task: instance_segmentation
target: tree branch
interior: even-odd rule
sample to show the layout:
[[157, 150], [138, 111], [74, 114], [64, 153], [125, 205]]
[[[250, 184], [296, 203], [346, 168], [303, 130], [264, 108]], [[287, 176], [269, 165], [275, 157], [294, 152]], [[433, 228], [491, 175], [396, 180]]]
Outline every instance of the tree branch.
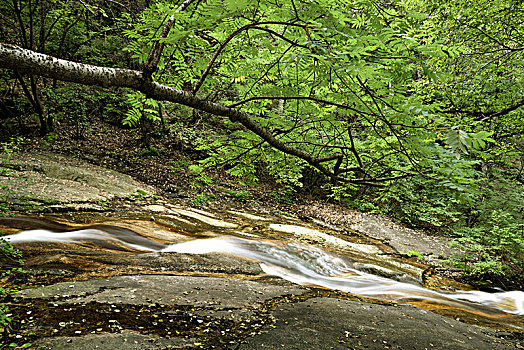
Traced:
[[[231, 40], [236, 36], [242, 32], [251, 29], [255, 29], [264, 30], [276, 35], [282, 37], [281, 35], [273, 31], [266, 28], [259, 27], [257, 26], [264, 25], [274, 24], [285, 25], [291, 25], [301, 27], [306, 27], [302, 25], [289, 22], [273, 21], [266, 21], [262, 22], [256, 22], [250, 23], [239, 28], [232, 32], [220, 45], [215, 52], [213, 56], [208, 63], [198, 82], [196, 84], [192, 94], [196, 94], [204, 82], [212, 67], [219, 55]], [[286, 39], [286, 41], [296, 46], [306, 47], [292, 42]]]
[[227, 117], [233, 122], [241, 123], [246, 128], [260, 137], [273, 147], [287, 154], [295, 156], [305, 161], [316, 168], [328, 177], [334, 176], [329, 170], [320, 164], [319, 159], [306, 152], [288, 145], [275, 137], [270, 131], [253, 120], [250, 114], [223, 105], [199, 98], [190, 93], [160, 84], [145, 77], [143, 72], [133, 70], [103, 67], [73, 62], [38, 53], [12, 45], [0, 44], [0, 67], [43, 76], [60, 80], [87, 85], [96, 85], [106, 87], [119, 87], [130, 88], [141, 92], [154, 99], [174, 102], [219, 116]]
[[343, 155], [341, 154], [335, 154], [327, 156], [317, 158], [316, 161], [319, 163], [325, 162], [333, 160], [337, 160], [337, 161], [343, 157]]
[[[268, 129], [257, 123], [254, 116], [246, 112], [204, 99], [198, 97], [189, 92], [172, 88], [158, 83], [145, 76], [144, 72], [126, 69], [102, 67], [69, 61], [21, 48], [17, 46], [0, 43], [0, 68], [12, 69], [18, 72], [33, 74], [55, 79], [86, 85], [95, 85], [105, 87], [116, 87], [131, 88], [159, 101], [169, 101], [197, 109], [214, 115], [227, 117], [231, 122], [239, 123], [276, 149], [286, 154], [294, 156], [304, 161], [332, 180], [362, 185], [377, 186], [385, 186], [379, 183], [414, 175], [406, 173], [402, 175], [382, 178], [350, 178], [338, 175], [354, 169], [348, 168], [340, 169], [342, 153], [320, 157], [316, 157], [279, 139]], [[335, 170], [331, 171], [321, 163], [328, 162], [336, 159]]]
[[480, 121], [484, 121], [493, 118], [508, 114], [509, 113], [520, 108], [520, 107], [524, 106], [524, 98], [516, 103], [497, 112], [483, 112], [479, 111], [461, 110], [453, 110], [443, 111], [443, 113], [450, 114], [454, 114], [458, 113], [463, 114], [468, 114], [472, 116], [476, 117], [475, 120]]
[[258, 100], [307, 100], [316, 102], [322, 104], [330, 105], [338, 107], [344, 109], [351, 110], [359, 114], [364, 113], [357, 109], [345, 105], [330, 101], [321, 99], [315, 97], [303, 96], [254, 96], [229, 105], [227, 106], [230, 108], [238, 107], [239, 105], [244, 104], [251, 101]]
[[524, 106], [524, 99], [522, 99], [515, 104], [506, 108], [505, 108], [500, 111], [493, 113], [487, 115], [483, 117], [480, 121], [485, 121], [483, 120], [494, 118], [500, 116], [505, 115], [523, 106]]
[[159, 62], [161, 58], [165, 44], [161, 39], [166, 39], [175, 21], [175, 17], [176, 13], [180, 12], [186, 9], [194, 0], [185, 0], [179, 7], [175, 13], [170, 16], [163, 29], [158, 39], [155, 39], [152, 46], [143, 68], [144, 74], [146, 78], [150, 79], [152, 74], [157, 68]]

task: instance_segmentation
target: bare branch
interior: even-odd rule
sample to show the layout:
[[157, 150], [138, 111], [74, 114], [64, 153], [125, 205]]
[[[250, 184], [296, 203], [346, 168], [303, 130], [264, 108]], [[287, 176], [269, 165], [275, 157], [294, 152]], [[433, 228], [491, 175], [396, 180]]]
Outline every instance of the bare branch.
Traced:
[[78, 0], [84, 8], [92, 14], [92, 15], [96, 15], [96, 13], [88, 6], [81, 0]]
[[364, 112], [357, 109], [338, 103], [313, 97], [305, 96], [254, 96], [231, 104], [227, 107], [233, 108], [251, 101], [260, 100], [307, 100], [316, 102], [322, 104], [330, 105], [338, 107], [344, 109], [351, 110], [359, 114]]
[[368, 183], [371, 182], [375, 183], [380, 182], [386, 182], [413, 176], [420, 175], [418, 174], [410, 173], [406, 173], [404, 174], [395, 176], [378, 178], [369, 178], [353, 179], [349, 182], [355, 183], [359, 183], [366, 182]]
[[358, 172], [365, 173], [364, 169], [358, 166], [353, 166], [355, 167], [351, 167], [341, 168], [339, 169], [339, 173], [355, 172]]
[[165, 44], [161, 39], [166, 39], [175, 21], [175, 17], [176, 13], [180, 12], [186, 9], [194, 0], [185, 0], [179, 7], [175, 13], [170, 16], [165, 25], [158, 39], [154, 40], [152, 47], [144, 65], [143, 69], [145, 77], [149, 79], [151, 78], [152, 73], [156, 70], [161, 58]]
[[113, 0], [104, 0], [104, 1], [112, 3], [117, 5], [125, 9], [129, 15], [135, 19], [137, 18], [135, 14], [132, 12], [130, 8], [123, 4], [117, 1]]
[[317, 158], [316, 161], [319, 163], [325, 162], [333, 160], [338, 160], [342, 158], [344, 156], [341, 154], [333, 154], [335, 155], [331, 155]]
[[[290, 22], [274, 21], [265, 21], [263, 22], [256, 22], [250, 23], [239, 28], [234, 31], [221, 43], [208, 63], [198, 82], [196, 84], [192, 94], [196, 94], [204, 82], [208, 75], [213, 65], [220, 54], [230, 41], [236, 36], [242, 32], [251, 29], [256, 29], [268, 31], [281, 37], [281, 35], [273, 31], [266, 28], [259, 27], [257, 26], [264, 25], [276, 24], [281, 25], [289, 25], [303, 28], [306, 26]], [[303, 46], [298, 44], [286, 39], [286, 41], [290, 43], [295, 46]]]
[[309, 47], [305, 45], [299, 44], [289, 39], [275, 31], [268, 28], [261, 27], [257, 26], [254, 26], [249, 28], [250, 29], [255, 29], [265, 31], [285, 41], [294, 46], [301, 47], [307, 49], [309, 49]]
[[459, 110], [459, 109], [443, 111], [443, 113], [450, 114], [468, 114], [476, 118], [474, 119], [478, 121], [483, 121], [504, 115], [505, 115], [524, 106], [524, 98], [516, 103], [497, 112], [486, 112], [466, 110]]
[[511, 112], [512, 111], [516, 110], [521, 107], [524, 106], [524, 99], [517, 102], [517, 103], [513, 105], [503, 109], [500, 111], [493, 113], [487, 115], [483, 117], [483, 118], [479, 120], [482, 121], [500, 116], [505, 115]]

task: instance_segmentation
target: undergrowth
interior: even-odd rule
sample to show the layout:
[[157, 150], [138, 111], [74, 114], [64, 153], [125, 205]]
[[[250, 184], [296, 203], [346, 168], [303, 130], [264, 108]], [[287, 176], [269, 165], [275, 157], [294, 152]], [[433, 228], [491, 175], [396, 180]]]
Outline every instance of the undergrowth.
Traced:
[[524, 282], [524, 196], [521, 183], [505, 173], [491, 173], [489, 178], [485, 176], [474, 191], [444, 188], [439, 182], [423, 182], [415, 178], [395, 183], [385, 190], [371, 190], [355, 192], [349, 197], [340, 198], [340, 201], [357, 210], [387, 215], [413, 228], [423, 229], [432, 233], [449, 235], [454, 238], [451, 246], [460, 252], [449, 258], [448, 263], [461, 269], [465, 278], [470, 282], [481, 285], [485, 284], [506, 289], [521, 288]]
[[[4, 336], [17, 331], [11, 327], [12, 320], [9, 313], [9, 309], [4, 303], [5, 299], [12, 293], [16, 291], [16, 287], [11, 285], [2, 283], [0, 286], [0, 335]], [[8, 266], [13, 265], [21, 265], [23, 262], [22, 257], [22, 253], [5, 240], [0, 238], [0, 264]], [[0, 168], [3, 172], [0, 175], [7, 176], [9, 170], [5, 170], [1, 165], [12, 156], [15, 152], [19, 151], [23, 140], [21, 137], [12, 138], [7, 142], [0, 143]], [[21, 268], [2, 268], [0, 271], [0, 280], [4, 281], [8, 279], [9, 275], [21, 271]], [[5, 203], [7, 199], [7, 195], [9, 191], [8, 185], [2, 185], [0, 193], [0, 203]], [[27, 348], [32, 345], [28, 343], [21, 345], [14, 343], [0, 345], [0, 349], [7, 345], [10, 348]], [[9, 215], [8, 210], [3, 210], [0, 215]]]

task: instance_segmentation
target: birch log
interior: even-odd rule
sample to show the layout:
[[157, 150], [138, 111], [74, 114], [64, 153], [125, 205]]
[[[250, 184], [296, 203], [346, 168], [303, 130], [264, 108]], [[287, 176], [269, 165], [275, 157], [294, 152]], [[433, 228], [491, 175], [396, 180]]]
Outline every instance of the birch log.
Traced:
[[227, 117], [233, 122], [241, 123], [247, 129], [256, 134], [273, 147], [287, 154], [292, 155], [304, 160], [330, 178], [347, 182], [357, 182], [356, 179], [348, 179], [336, 175], [321, 164], [325, 160], [314, 156], [300, 149], [288, 145], [278, 139], [266, 128], [257, 123], [251, 115], [238, 109], [229, 107], [203, 99], [191, 93], [166, 86], [145, 77], [141, 71], [97, 66], [65, 60], [12, 45], [0, 43], [0, 68], [12, 69], [22, 73], [28, 73], [64, 81], [87, 85], [95, 85], [105, 87], [115, 87], [128, 88], [139, 91], [156, 100], [163, 101], [169, 101], [197, 109], [212, 114]]

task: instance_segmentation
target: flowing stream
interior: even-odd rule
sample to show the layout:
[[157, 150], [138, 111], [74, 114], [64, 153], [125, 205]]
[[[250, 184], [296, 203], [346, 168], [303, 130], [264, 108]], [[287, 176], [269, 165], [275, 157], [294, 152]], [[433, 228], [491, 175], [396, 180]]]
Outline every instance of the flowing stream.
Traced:
[[467, 311], [489, 317], [504, 317], [504, 314], [524, 315], [524, 291], [514, 291], [491, 293], [476, 291], [455, 291], [451, 292], [429, 289], [413, 284], [400, 282], [361, 271], [355, 268], [351, 260], [345, 256], [334, 254], [313, 246], [301, 244], [291, 241], [261, 240], [240, 238], [233, 236], [223, 236], [171, 244], [164, 244], [140, 235], [129, 230], [108, 225], [94, 225], [87, 228], [62, 232], [55, 232], [45, 229], [30, 230], [3, 237], [13, 244], [29, 242], [52, 242], [81, 243], [90, 242], [102, 246], [122, 246], [132, 250], [165, 253], [205, 254], [212, 253], [223, 253], [258, 261], [264, 273], [277, 276], [297, 284], [317, 286], [347, 292], [364, 297], [417, 305], [438, 305]]

